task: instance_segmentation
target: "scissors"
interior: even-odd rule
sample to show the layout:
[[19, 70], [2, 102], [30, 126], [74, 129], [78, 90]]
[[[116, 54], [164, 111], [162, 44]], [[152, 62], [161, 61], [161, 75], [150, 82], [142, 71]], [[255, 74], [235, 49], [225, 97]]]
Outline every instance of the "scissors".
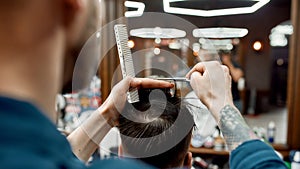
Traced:
[[190, 81], [191, 80], [184, 77], [170, 77], [168, 78], [154, 78], [157, 80], [166, 80], [179, 81], [188, 82], [189, 84]]

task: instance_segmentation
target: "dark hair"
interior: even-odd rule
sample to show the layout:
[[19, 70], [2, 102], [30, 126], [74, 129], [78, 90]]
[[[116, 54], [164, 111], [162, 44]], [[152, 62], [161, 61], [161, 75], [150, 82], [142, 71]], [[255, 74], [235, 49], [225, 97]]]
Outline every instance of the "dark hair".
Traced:
[[[124, 151], [130, 155], [158, 168], [168, 168], [179, 167], [184, 160], [190, 144], [192, 128], [194, 124], [193, 118], [186, 106], [179, 98], [170, 96], [167, 89], [149, 90], [140, 90], [139, 93], [141, 102], [134, 104], [126, 103], [124, 110], [121, 114], [119, 121], [119, 128], [121, 136], [122, 144]], [[148, 98], [150, 91], [154, 91], [150, 94], [150, 98]], [[166, 93], [166, 97], [161, 95]]]

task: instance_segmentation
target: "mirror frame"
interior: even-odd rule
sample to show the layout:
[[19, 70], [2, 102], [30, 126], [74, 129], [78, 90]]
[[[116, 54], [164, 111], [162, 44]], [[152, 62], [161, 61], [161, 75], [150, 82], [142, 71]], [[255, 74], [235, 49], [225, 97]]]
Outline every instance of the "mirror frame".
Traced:
[[287, 145], [289, 149], [300, 149], [300, 122], [299, 123], [300, 115], [300, 47], [299, 49], [300, 43], [300, 6], [300, 2], [297, 0], [292, 0], [291, 11], [291, 19], [294, 30], [290, 40], [289, 58], [288, 79], [288, 98], [287, 102], [288, 116], [288, 126]]

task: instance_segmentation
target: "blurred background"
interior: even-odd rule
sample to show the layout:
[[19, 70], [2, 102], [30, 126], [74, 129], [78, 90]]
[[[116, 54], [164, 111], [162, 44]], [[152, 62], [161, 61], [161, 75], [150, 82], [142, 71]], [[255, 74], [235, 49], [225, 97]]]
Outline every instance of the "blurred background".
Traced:
[[[199, 62], [206, 60], [217, 60], [239, 69], [243, 74], [236, 80], [236, 88], [241, 112], [250, 126], [262, 137], [268, 142], [287, 159], [290, 150], [299, 148], [299, 137], [297, 133], [299, 126], [294, 119], [299, 119], [298, 104], [300, 99], [291, 95], [300, 91], [296, 81], [300, 81], [295, 68], [300, 66], [295, 56], [299, 56], [296, 39], [299, 35], [295, 34], [300, 27], [297, 27], [300, 13], [298, 8], [300, 4], [295, 0], [237, 0], [136, 0], [132, 1], [118, 0], [100, 0], [102, 8], [101, 10], [102, 26], [121, 17], [125, 17], [129, 36], [128, 44], [132, 53], [137, 76], [144, 77], [184, 77], [189, 68]], [[84, 95], [89, 95], [87, 91], [98, 91], [95, 102], [99, 105], [105, 100], [109, 93], [112, 85], [122, 77], [118, 67], [119, 62], [116, 44], [106, 55], [101, 64], [101, 69], [93, 81], [89, 89], [82, 93], [64, 94], [69, 102], [75, 97], [80, 108], [76, 114], [81, 113], [83, 103], [87, 107], [92, 96], [82, 97]], [[205, 159], [208, 164], [217, 164], [217, 167], [224, 168], [228, 167], [228, 153], [225, 146], [221, 149], [215, 149], [211, 145], [212, 140], [219, 143], [216, 139], [222, 136], [216, 129], [209, 139], [195, 147], [191, 144], [191, 150], [195, 158]], [[186, 84], [178, 86], [184, 97], [188, 92], [188, 86]], [[103, 43], [115, 40], [112, 34], [102, 38]], [[230, 63], [225, 63], [221, 53], [230, 55]], [[171, 20], [165, 18], [159, 13], [170, 16]], [[118, 137], [114, 135], [109, 138], [118, 141]], [[153, 67], [165, 71], [156, 71]], [[117, 69], [120, 73], [115, 73]], [[66, 110], [62, 107], [62, 111]]]

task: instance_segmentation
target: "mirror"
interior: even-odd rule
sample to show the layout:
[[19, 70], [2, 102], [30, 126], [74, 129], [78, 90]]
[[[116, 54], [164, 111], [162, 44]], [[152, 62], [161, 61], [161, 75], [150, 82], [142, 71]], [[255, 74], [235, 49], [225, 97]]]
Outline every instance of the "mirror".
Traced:
[[[213, 44], [217, 52], [222, 49], [229, 50], [233, 55], [232, 60], [238, 63], [243, 71], [243, 80], [239, 82], [239, 90], [242, 106], [241, 111], [249, 124], [259, 134], [268, 140], [268, 125], [272, 127], [275, 122], [276, 130], [274, 136], [274, 143], [279, 144], [287, 144], [287, 139], [288, 117], [286, 105], [287, 89], [287, 76], [289, 49], [289, 37], [291, 32], [282, 33], [283, 29], [290, 29], [290, 21], [291, 5], [291, 1], [283, 0], [273, 0], [261, 5], [261, 9], [256, 9], [253, 13], [239, 14], [234, 14], [227, 10], [222, 9], [242, 8], [251, 7], [258, 3], [267, 2], [265, 1], [246, 1], [232, 0], [228, 1], [220, 0], [188, 0], [182, 1], [154, 0], [150, 1], [142, 0], [138, 0], [145, 5], [144, 12], [163, 12], [177, 16], [193, 24], [198, 28], [204, 29], [209, 36], [197, 36], [197, 32], [188, 28], [184, 28], [181, 24], [175, 24], [162, 19], [157, 19], [153, 25], [145, 24], [149, 27], [163, 27], [180, 29], [186, 32], [185, 38], [189, 42], [187, 51], [181, 50], [171, 49], [166, 46], [171, 43], [176, 44], [175, 41], [181, 41], [174, 38], [158, 43], [155, 42], [158, 38], [151, 40], [133, 38], [136, 45], [133, 49], [134, 52], [143, 48], [153, 48], [153, 52], [161, 50], [173, 52], [176, 55], [181, 57], [189, 67], [195, 64], [197, 56], [204, 56], [209, 52], [207, 44]], [[142, 15], [137, 17], [129, 17], [128, 22], [132, 29], [140, 28], [150, 19]], [[224, 32], [228, 28], [242, 28], [242, 32], [237, 33], [234, 35], [230, 34], [226, 37]], [[212, 36], [212, 31], [208, 31], [209, 28], [215, 28], [216, 36]], [[162, 43], [168, 43], [163, 47], [158, 47]], [[214, 16], [208, 11], [215, 10]], [[185, 9], [191, 9], [189, 13], [185, 13]], [[157, 62], [165, 60], [157, 57]], [[163, 2], [170, 5], [168, 7], [164, 6]], [[175, 66], [176, 70], [181, 69]], [[215, 14], [220, 14], [220, 16], [215, 16]], [[208, 39], [209, 43], [204, 42]], [[201, 32], [202, 35], [206, 33]]]

